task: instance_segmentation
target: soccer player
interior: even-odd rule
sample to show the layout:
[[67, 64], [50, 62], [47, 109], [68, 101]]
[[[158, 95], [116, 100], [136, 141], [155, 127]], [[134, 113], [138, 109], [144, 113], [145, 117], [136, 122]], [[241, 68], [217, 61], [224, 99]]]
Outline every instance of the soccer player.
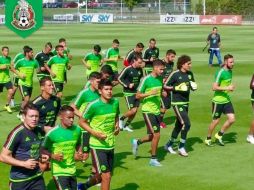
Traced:
[[61, 45], [57, 45], [55, 48], [58, 54], [52, 57], [51, 57], [45, 66], [48, 71], [53, 79], [53, 83], [55, 88], [56, 94], [57, 92], [57, 97], [61, 98], [64, 85], [64, 81], [65, 79], [64, 75], [66, 67], [69, 71], [71, 69], [71, 65], [69, 63], [69, 58], [64, 55], [64, 47]]
[[229, 93], [234, 91], [235, 87], [232, 83], [232, 71], [234, 64], [234, 59], [232, 55], [228, 54], [224, 56], [224, 63], [222, 68], [216, 72], [215, 78], [215, 82], [213, 84], [212, 88], [214, 92], [214, 96], [212, 100], [212, 117], [213, 119], [209, 126], [208, 131], [207, 137], [205, 141], [205, 145], [211, 146], [212, 144], [211, 136], [215, 128], [218, 124], [220, 120], [221, 114], [223, 113], [227, 116], [227, 120], [225, 122], [222, 126], [219, 132], [215, 134], [216, 141], [222, 146], [224, 146], [224, 143], [222, 137], [226, 130], [230, 128], [233, 123], [235, 122], [235, 118], [234, 109], [230, 99]]
[[23, 98], [20, 111], [17, 118], [22, 119], [21, 116], [23, 110], [25, 106], [29, 101], [32, 94], [33, 86], [33, 78], [34, 70], [37, 69], [38, 69], [39, 65], [37, 61], [33, 57], [33, 50], [31, 47], [27, 47], [24, 52], [25, 54], [25, 58], [21, 59], [15, 63], [14, 68], [15, 72], [19, 73], [20, 78], [19, 79], [18, 84], [19, 82], [19, 88]]
[[145, 74], [146, 75], [147, 75], [151, 73], [153, 69], [153, 61], [159, 58], [159, 49], [160, 48], [156, 47], [156, 40], [153, 38], [152, 37], [149, 41], [149, 45], [147, 49], [145, 50], [143, 60], [145, 63], [145, 68], [144, 66]]
[[61, 104], [61, 99], [53, 95], [54, 91], [53, 81], [52, 83], [51, 77], [47, 76], [45, 77], [44, 77], [40, 80], [40, 84], [41, 94], [32, 101], [32, 102], [38, 110], [39, 112], [39, 120], [38, 125], [46, 131], [48, 131], [54, 127]]
[[96, 184], [101, 182], [101, 190], [109, 190], [110, 188], [111, 174], [112, 176], [114, 157], [115, 137], [119, 132], [118, 120], [119, 114], [119, 101], [112, 97], [112, 83], [108, 80], [101, 80], [99, 84], [99, 92], [102, 96], [100, 98], [90, 103], [86, 108], [79, 122], [80, 126], [86, 130], [91, 134], [90, 141], [89, 143], [91, 148], [93, 165], [96, 169], [96, 175], [89, 179], [86, 183], [82, 183], [78, 184], [78, 190], [84, 190]]
[[221, 65], [222, 63], [220, 51], [221, 41], [220, 34], [218, 34], [218, 29], [217, 27], [213, 27], [212, 32], [208, 35], [207, 40], [207, 44], [210, 44], [209, 51], [210, 54], [209, 59], [209, 66], [212, 66], [213, 62], [213, 58], [214, 54], [216, 56], [218, 60], [218, 64]]
[[142, 143], [151, 142], [151, 158], [149, 164], [152, 166], [162, 166], [158, 160], [156, 155], [157, 153], [157, 149], [160, 137], [160, 116], [161, 96], [163, 84], [163, 80], [162, 75], [165, 66], [162, 60], [157, 59], [153, 63], [153, 71], [148, 76], [144, 77], [138, 88], [136, 96], [137, 99], [142, 99], [142, 111], [144, 119], [147, 129], [147, 133], [148, 135], [140, 139], [132, 139], [132, 150], [135, 157], [137, 156], [138, 146], [140, 146]]
[[[80, 118], [82, 117], [82, 114], [88, 104], [89, 103], [99, 98], [101, 96], [100, 95], [98, 91], [98, 85], [101, 79], [101, 74], [97, 72], [92, 72], [89, 77], [89, 80], [91, 85], [80, 92], [76, 98], [75, 101], [71, 103], [71, 106], [74, 110], [75, 115]], [[90, 151], [89, 142], [90, 134], [86, 131], [82, 130], [82, 132], [81, 145], [84, 158], [85, 161], [88, 157]]]
[[[164, 85], [166, 81], [170, 74], [171, 72], [172, 74], [174, 66], [174, 62], [176, 55], [176, 54], [175, 50], [170, 49], [168, 50], [167, 50], [165, 58], [164, 57], [163, 61], [165, 64], [165, 68], [163, 74], [163, 79]], [[163, 93], [165, 93], [165, 96], [162, 96], [161, 99], [161, 112], [160, 114], [161, 122], [160, 124], [161, 128], [166, 128], [166, 124], [163, 121], [164, 116], [167, 110], [170, 109], [171, 105], [171, 93], [169, 91], [163, 90]]]
[[2, 56], [0, 56], [0, 93], [3, 92], [3, 88], [5, 87], [6, 88], [8, 92], [7, 97], [7, 101], [5, 106], [4, 107], [4, 108], [7, 112], [12, 113], [12, 111], [9, 105], [10, 105], [11, 100], [13, 92], [13, 86], [11, 80], [9, 71], [10, 69], [11, 63], [11, 59], [9, 56], [9, 49], [7, 46], [3, 46], [5, 47], [2, 47]]
[[51, 56], [52, 58], [53, 54], [51, 51], [52, 50], [52, 46], [51, 42], [47, 42], [44, 47], [44, 49], [40, 52], [36, 54], [35, 59], [38, 61], [39, 65], [39, 72], [37, 73], [37, 77], [39, 80], [40, 81], [43, 77], [47, 76], [51, 76], [50, 75], [46, 68], [45, 69], [45, 65], [50, 58]]
[[[120, 117], [119, 125], [122, 130], [125, 130], [129, 132], [133, 132], [133, 131], [129, 126], [136, 114], [140, 103], [138, 99], [136, 97], [137, 89], [139, 85], [140, 81], [143, 76], [143, 73], [142, 68], [143, 64], [142, 57], [138, 55], [136, 56], [135, 56], [133, 64], [123, 69], [118, 79], [120, 84], [123, 86], [123, 91], [128, 108], [128, 110], [124, 115]], [[127, 117], [127, 121], [124, 125], [124, 121]]]
[[142, 58], [142, 52], [144, 48], [144, 44], [140, 42], [136, 44], [136, 47], [128, 52], [124, 60], [124, 66], [126, 66], [126, 67], [132, 64], [134, 60], [135, 55], [137, 55], [137, 54], [141, 56]]
[[[246, 140], [248, 140], [246, 141], [252, 144], [254, 144], [254, 135], [253, 137], [254, 133], [254, 121], [253, 119], [250, 127], [249, 132], [249, 133]], [[254, 76], [253, 74], [250, 84], [250, 89], [252, 90], [251, 97], [251, 102], [253, 110], [254, 110]]]
[[93, 72], [98, 72], [100, 68], [100, 67], [102, 64], [102, 57], [100, 53], [101, 49], [100, 45], [94, 45], [93, 50], [93, 52], [87, 53], [84, 58], [85, 59], [82, 59], [83, 62], [86, 69], [86, 75], [88, 79], [89, 77], [89, 75]]
[[171, 154], [177, 154], [173, 149], [173, 145], [177, 138], [180, 132], [181, 134], [180, 142], [178, 150], [180, 155], [186, 157], [188, 156], [188, 153], [186, 152], [185, 145], [187, 137], [187, 134], [190, 129], [191, 125], [188, 113], [189, 105], [189, 100], [190, 90], [194, 91], [197, 89], [197, 85], [194, 79], [194, 75], [191, 71], [191, 58], [187, 55], [183, 55], [178, 58], [177, 65], [177, 70], [171, 73], [165, 83], [164, 88], [172, 91], [172, 104], [176, 117], [175, 127], [172, 132], [171, 137], [167, 144], [163, 147]]
[[121, 59], [121, 57], [119, 53], [119, 45], [120, 43], [118, 39], [114, 39], [112, 45], [112, 47], [107, 50], [105, 57], [103, 61], [106, 63], [104, 64], [110, 65], [114, 73], [113, 78], [114, 81], [118, 81], [117, 80], [119, 74], [118, 73], [118, 69], [117, 64], [119, 59]]
[[42, 154], [46, 149], [46, 152], [49, 152], [51, 165], [51, 169], [54, 181], [58, 190], [77, 190], [76, 169], [75, 163], [75, 159], [80, 160], [80, 142], [81, 130], [78, 126], [73, 124], [74, 120], [74, 109], [69, 106], [65, 105], [61, 107], [59, 112], [60, 124], [53, 129], [48, 132], [42, 145]]
[[38, 165], [40, 145], [42, 141], [42, 134], [43, 132], [41, 128], [37, 126], [38, 121], [39, 117], [39, 113], [37, 109], [31, 104], [27, 104], [24, 108], [22, 117], [23, 117], [24, 122], [19, 125], [12, 130], [9, 134], [1, 152], [0, 157], [0, 161], [7, 164], [11, 165], [10, 176], [10, 186], [9, 184], [11, 190], [46, 190], [45, 184], [42, 175], [42, 173]]

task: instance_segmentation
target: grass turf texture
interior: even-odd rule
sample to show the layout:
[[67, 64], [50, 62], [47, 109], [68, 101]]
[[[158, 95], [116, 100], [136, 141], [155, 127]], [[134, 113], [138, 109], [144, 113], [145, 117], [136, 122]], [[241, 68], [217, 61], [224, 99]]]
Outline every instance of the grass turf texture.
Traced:
[[[164, 56], [167, 49], [174, 48], [178, 55], [187, 54], [192, 58], [192, 67], [198, 86], [198, 91], [192, 93], [189, 113], [191, 121], [191, 129], [188, 135], [187, 146], [189, 157], [183, 158], [177, 155], [169, 155], [162, 149], [171, 134], [174, 120], [174, 114], [172, 110], [168, 111], [165, 118], [168, 128], [161, 130], [161, 137], [158, 150], [158, 156], [164, 167], [155, 168], [148, 165], [150, 153], [150, 143], [141, 145], [138, 152], [139, 157], [135, 160], [132, 156], [130, 142], [131, 138], [143, 137], [147, 133], [140, 110], [133, 123], [134, 133], [121, 132], [117, 139], [117, 143], [115, 151], [115, 168], [110, 189], [117, 190], [164, 190], [169, 189], [180, 190], [185, 189], [192, 190], [196, 189], [217, 190], [223, 189], [232, 190], [243, 190], [253, 188], [253, 145], [246, 144], [246, 137], [252, 117], [252, 110], [250, 102], [250, 95], [249, 84], [252, 73], [253, 55], [254, 49], [253, 26], [219, 26], [219, 30], [222, 40], [222, 55], [229, 52], [235, 56], [235, 66], [233, 72], [233, 82], [236, 86], [235, 92], [231, 93], [236, 115], [236, 122], [225, 135], [226, 147], [221, 147], [217, 145], [213, 147], [206, 147], [203, 142], [206, 136], [208, 126], [211, 120], [211, 100], [212, 96], [211, 85], [214, 78], [214, 74], [218, 67], [208, 67], [208, 54], [201, 51], [205, 45], [205, 39], [213, 26], [148, 25], [119, 25], [115, 24], [107, 25], [80, 25], [46, 25], [27, 39], [22, 39], [1, 25], [0, 36], [1, 46], [6, 45], [10, 47], [10, 54], [12, 58], [19, 52], [24, 45], [30, 45], [36, 52], [40, 51], [46, 42], [50, 41], [56, 45], [59, 37], [65, 37], [74, 59], [71, 63], [75, 66], [68, 73], [68, 83], [64, 89], [64, 102], [68, 103], [79, 91], [86, 81], [84, 76], [85, 70], [81, 60], [85, 53], [91, 50], [94, 44], [100, 44], [103, 50], [111, 46], [112, 39], [117, 38], [121, 41], [120, 47], [121, 55], [124, 56], [128, 50], [134, 47], [137, 42], [141, 41], [147, 46], [148, 40], [152, 37], [157, 38], [157, 44], [160, 49], [160, 57]], [[16, 117], [17, 112], [10, 114], [1, 110], [0, 146], [2, 146], [10, 130], [19, 123]], [[0, 190], [8, 190], [9, 166], [0, 163]], [[77, 163], [78, 182], [84, 182], [90, 173], [91, 163], [89, 160], [86, 164]], [[122, 94], [122, 86], [116, 86], [113, 93], [120, 98], [121, 114], [127, 110]], [[51, 175], [48, 171], [44, 176], [49, 190], [56, 189], [51, 179]], [[33, 97], [37, 96], [39, 92], [37, 79], [35, 79]], [[6, 91], [1, 94], [0, 105], [4, 107]], [[16, 102], [20, 102], [20, 96], [17, 92]], [[119, 68], [123, 64], [119, 62]], [[98, 189], [97, 186], [90, 189]], [[223, 116], [221, 123], [225, 120]]]

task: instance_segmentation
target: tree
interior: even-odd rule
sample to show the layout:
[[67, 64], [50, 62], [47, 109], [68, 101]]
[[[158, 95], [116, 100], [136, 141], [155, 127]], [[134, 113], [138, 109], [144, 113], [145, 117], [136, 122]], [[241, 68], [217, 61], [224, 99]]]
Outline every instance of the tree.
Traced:
[[124, 1], [130, 12], [132, 12], [134, 8], [137, 4], [141, 2], [141, 0], [124, 0]]

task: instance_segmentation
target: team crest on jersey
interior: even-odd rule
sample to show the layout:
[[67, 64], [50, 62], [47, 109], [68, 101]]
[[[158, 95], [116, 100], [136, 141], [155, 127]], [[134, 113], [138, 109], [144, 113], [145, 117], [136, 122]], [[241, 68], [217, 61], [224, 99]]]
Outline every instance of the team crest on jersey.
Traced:
[[36, 23], [34, 17], [35, 19], [35, 13], [32, 7], [28, 2], [24, 0], [21, 0], [17, 2], [18, 4], [15, 8], [13, 12], [13, 18], [12, 25], [16, 28], [22, 30], [28, 30], [33, 27]]

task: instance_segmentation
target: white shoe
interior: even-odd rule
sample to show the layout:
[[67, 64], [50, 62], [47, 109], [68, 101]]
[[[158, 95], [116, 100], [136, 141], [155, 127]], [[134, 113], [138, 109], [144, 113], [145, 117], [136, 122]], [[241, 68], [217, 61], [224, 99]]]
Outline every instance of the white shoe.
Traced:
[[123, 131], [133, 132], [133, 130], [127, 126], [126, 125], [123, 129]]
[[125, 126], [124, 121], [124, 120], [119, 119], [119, 127], [122, 131], [124, 128], [124, 124]]
[[132, 139], [132, 152], [135, 157], [137, 157], [138, 147], [138, 143], [137, 145], [138, 140], [136, 139]]
[[171, 146], [168, 147], [166, 144], [164, 147], [164, 149], [170, 153], [171, 154], [176, 154], [176, 150], [175, 152]]
[[24, 122], [24, 120], [22, 116], [23, 115], [17, 114], [17, 118], [22, 122]]
[[10, 107], [15, 107], [15, 103], [14, 99], [11, 99], [10, 104], [9, 103]]
[[151, 159], [149, 163], [150, 166], [161, 167], [162, 166], [160, 162], [156, 159]]
[[251, 143], [249, 144], [254, 144], [254, 139], [253, 135], [248, 135], [246, 141], [247, 139], [247, 142]]
[[188, 154], [183, 146], [182, 148], [180, 148], [178, 149], [179, 155], [186, 157], [188, 156]]

